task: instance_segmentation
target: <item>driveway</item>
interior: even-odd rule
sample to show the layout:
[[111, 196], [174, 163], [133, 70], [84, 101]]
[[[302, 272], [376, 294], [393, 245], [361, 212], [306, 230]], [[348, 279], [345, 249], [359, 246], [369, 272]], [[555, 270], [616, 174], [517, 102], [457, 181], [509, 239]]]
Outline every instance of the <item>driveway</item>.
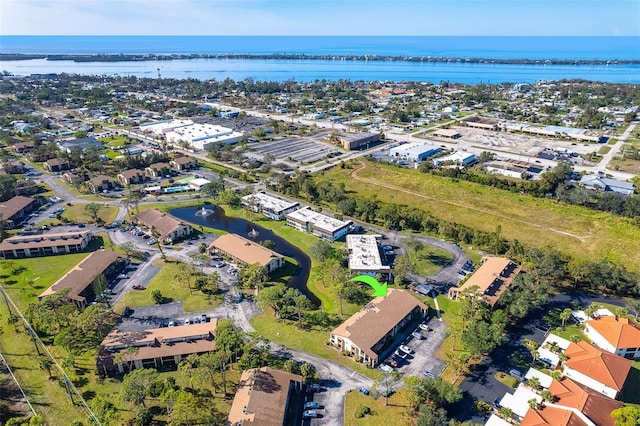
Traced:
[[427, 370], [437, 375], [441, 374], [446, 365], [442, 360], [438, 358], [435, 354], [438, 349], [446, 337], [446, 325], [442, 322], [434, 318], [429, 321], [428, 325], [432, 331], [415, 330], [426, 338], [421, 340], [410, 335], [403, 343], [415, 352], [404, 359], [399, 359], [395, 357], [398, 363], [397, 371], [404, 376], [414, 376], [423, 377], [423, 371]]

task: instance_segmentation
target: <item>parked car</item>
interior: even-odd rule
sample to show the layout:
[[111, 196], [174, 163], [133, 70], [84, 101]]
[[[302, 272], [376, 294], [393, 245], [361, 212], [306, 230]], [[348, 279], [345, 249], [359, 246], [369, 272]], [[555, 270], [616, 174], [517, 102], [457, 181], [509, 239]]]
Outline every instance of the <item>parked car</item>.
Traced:
[[386, 372], [392, 372], [393, 370], [394, 369], [390, 366], [385, 364], [380, 364], [379, 369]]
[[384, 251], [389, 251], [393, 250], [393, 247], [389, 245], [383, 245], [382, 247]]
[[198, 317], [193, 317], [192, 322], [192, 324], [197, 324], [201, 323], [200, 318]]
[[154, 239], [152, 239], [148, 241], [147, 244], [150, 245], [156, 244], [158, 242]]
[[307, 410], [303, 412], [303, 418], [316, 418], [318, 413], [317, 412], [316, 410]]
[[307, 386], [307, 390], [311, 392], [318, 392], [321, 390], [321, 386], [320, 385], [316, 383], [312, 383]]
[[126, 279], [129, 277], [125, 274], [123, 273], [121, 274], [120, 274], [116, 277], [119, 279]]
[[429, 325], [424, 324], [420, 324], [419, 327], [422, 331], [423, 330], [428, 332], [433, 330], [428, 326]]
[[188, 318], [184, 320], [184, 324], [187, 325], [191, 324], [191, 319]]
[[133, 309], [132, 309], [127, 306], [126, 305], [123, 311], [123, 316], [127, 317], [131, 315], [133, 313]]
[[423, 373], [423, 375], [430, 378], [435, 379], [435, 374], [428, 370], [424, 370]]
[[523, 380], [524, 376], [523, 373], [516, 369], [512, 369], [509, 371], [509, 375], [519, 380]]
[[390, 365], [392, 367], [397, 368], [398, 366], [398, 365], [395, 359], [391, 358], [390, 358], [386, 360], [386, 364]]
[[414, 331], [413, 333], [412, 331], [412, 336], [415, 338], [420, 340], [424, 339], [424, 337], [420, 332], [416, 331]]
[[369, 391], [366, 389], [362, 387], [359, 387], [357, 390], [363, 394], [365, 395], [369, 395]]
[[136, 284], [135, 286], [134, 284], [132, 288], [136, 290], [143, 290], [146, 288], [142, 285]]
[[400, 351], [396, 350], [394, 353], [394, 355], [405, 360], [408, 355], [407, 353]]
[[304, 408], [305, 410], [312, 409], [318, 409], [320, 408], [320, 404], [316, 401], [309, 401], [304, 404]]
[[171, 320], [170, 322], [169, 320], [168, 327], [173, 327], [178, 325], [179, 324], [175, 321]]
[[412, 354], [414, 351], [412, 349], [405, 345], [400, 345], [399, 348], [401, 351], [406, 353], [407, 354]]
[[208, 318], [206, 314], [202, 314], [200, 318], [200, 320], [203, 324], [204, 323], [208, 322]]

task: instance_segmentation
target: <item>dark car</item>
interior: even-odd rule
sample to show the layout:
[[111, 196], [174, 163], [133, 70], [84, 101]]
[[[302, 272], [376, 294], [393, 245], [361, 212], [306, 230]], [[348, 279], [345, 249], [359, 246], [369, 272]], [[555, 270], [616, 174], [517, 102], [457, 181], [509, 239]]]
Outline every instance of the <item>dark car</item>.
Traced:
[[363, 394], [365, 395], [369, 395], [369, 391], [366, 389], [362, 387], [359, 387], [357, 390]]
[[123, 311], [123, 316], [127, 317], [131, 315], [134, 312], [133, 309], [132, 309], [127, 306], [126, 306]]
[[307, 386], [307, 390], [311, 392], [317, 392], [321, 390], [321, 386], [318, 384], [314, 383]]

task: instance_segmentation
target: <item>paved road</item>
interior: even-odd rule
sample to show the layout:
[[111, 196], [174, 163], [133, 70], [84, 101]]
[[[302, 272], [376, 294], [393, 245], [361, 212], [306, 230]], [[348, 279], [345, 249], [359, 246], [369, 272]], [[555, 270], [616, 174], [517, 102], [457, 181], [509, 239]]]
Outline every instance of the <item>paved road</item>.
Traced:
[[617, 143], [613, 145], [608, 153], [604, 155], [599, 163], [595, 166], [595, 170], [609, 173], [610, 172], [607, 168], [610, 162], [618, 153], [636, 126], [636, 124], [634, 123], [628, 127], [622, 135], [618, 138]]

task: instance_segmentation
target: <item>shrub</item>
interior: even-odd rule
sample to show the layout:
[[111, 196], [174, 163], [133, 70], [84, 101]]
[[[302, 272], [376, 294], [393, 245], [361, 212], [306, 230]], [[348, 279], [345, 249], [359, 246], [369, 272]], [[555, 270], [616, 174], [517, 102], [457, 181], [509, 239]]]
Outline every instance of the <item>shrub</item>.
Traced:
[[363, 418], [365, 415], [370, 414], [371, 410], [370, 407], [366, 406], [360, 406], [356, 412], [355, 417], [358, 418]]

